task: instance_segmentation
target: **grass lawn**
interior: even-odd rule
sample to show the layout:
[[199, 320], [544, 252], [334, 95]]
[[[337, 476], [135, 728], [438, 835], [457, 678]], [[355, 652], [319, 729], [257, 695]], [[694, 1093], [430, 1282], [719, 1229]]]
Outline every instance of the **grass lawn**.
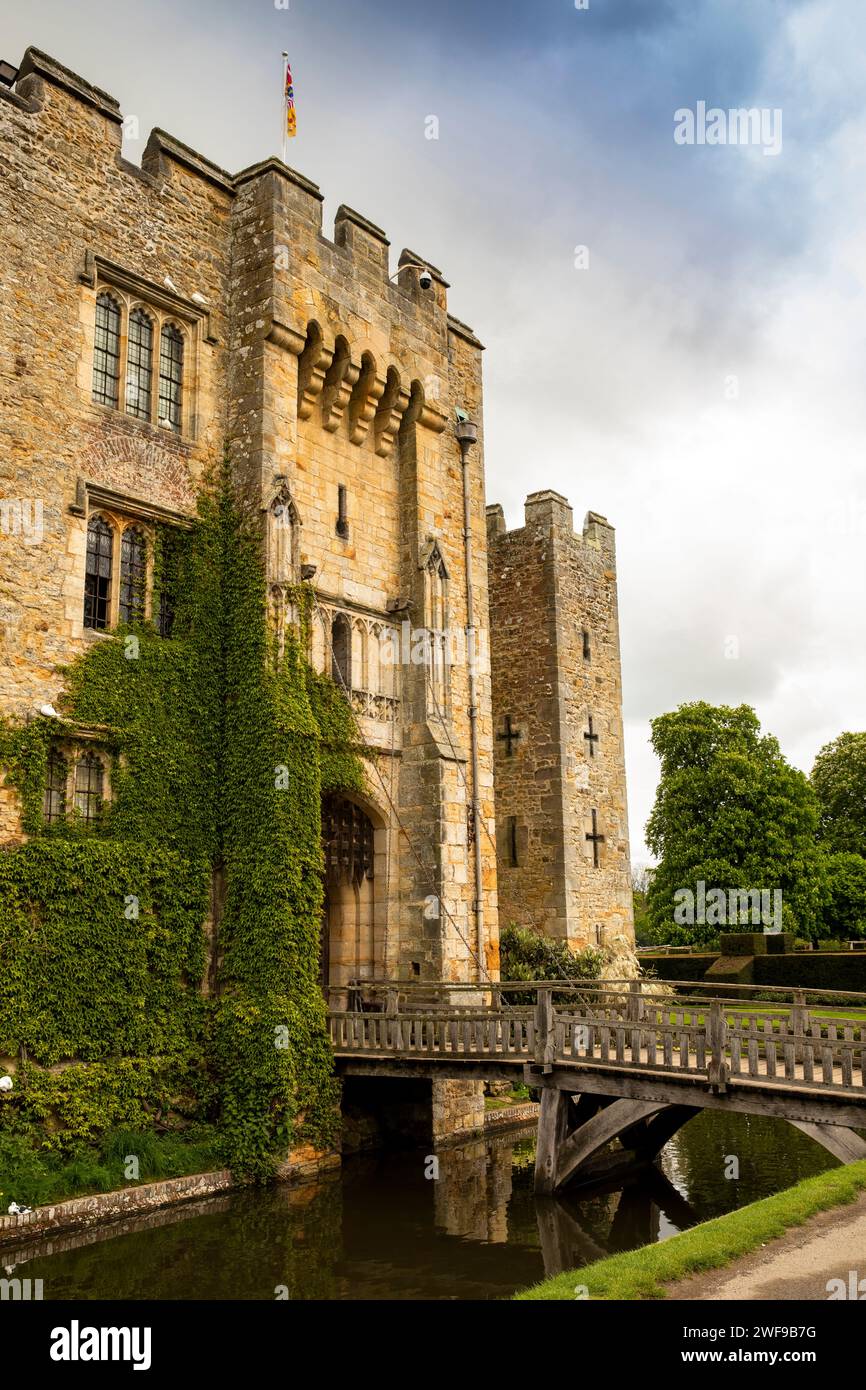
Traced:
[[[790, 1016], [790, 1007], [782, 1005], [763, 1005], [759, 1003], [745, 1004], [725, 1005], [725, 1012], [747, 1014], [758, 1012], [765, 1016], [773, 1016], [774, 1026]], [[856, 1023], [866, 1023], [866, 1010], [842, 1007], [838, 1009], [822, 1008], [809, 1009], [810, 1017], [814, 1019], [823, 1018]], [[704, 1013], [699, 1011], [684, 1013], [683, 1020], [686, 1025], [702, 1026], [704, 1021]], [[668, 1021], [673, 1025], [680, 1021], [672, 1010]]]
[[514, 1295], [517, 1300], [575, 1301], [575, 1286], [585, 1286], [593, 1300], [623, 1300], [660, 1299], [665, 1297], [664, 1285], [702, 1271], [722, 1267], [799, 1225], [818, 1212], [852, 1202], [866, 1187], [866, 1160], [824, 1172], [782, 1192], [705, 1223], [665, 1241], [611, 1257], [555, 1277]]
[[530, 1098], [529, 1091], [525, 1085], [514, 1086], [507, 1094], [489, 1097], [485, 1097], [485, 1111], [501, 1109], [528, 1102]]
[[[36, 1147], [23, 1136], [0, 1132], [0, 1214], [5, 1215], [12, 1201], [21, 1206], [35, 1207], [93, 1193], [112, 1191], [153, 1181], [215, 1170], [225, 1166], [219, 1156], [214, 1133], [203, 1126], [183, 1132], [159, 1135], [152, 1132], [115, 1131], [105, 1136], [99, 1146], [82, 1146], [70, 1155]], [[130, 1157], [137, 1159], [137, 1171], [129, 1162]], [[136, 1172], [134, 1177], [127, 1177], [127, 1171]]]

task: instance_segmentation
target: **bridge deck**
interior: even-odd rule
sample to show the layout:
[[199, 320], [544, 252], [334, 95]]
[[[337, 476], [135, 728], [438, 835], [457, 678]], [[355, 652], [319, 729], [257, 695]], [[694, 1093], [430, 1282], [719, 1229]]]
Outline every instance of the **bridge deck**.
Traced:
[[[689, 984], [692, 996], [654, 982], [634, 981], [601, 985], [499, 984], [486, 988], [447, 986], [418, 988], [392, 983], [365, 993], [360, 986], [351, 992], [351, 1008], [329, 1012], [332, 1048], [344, 1071], [390, 1075], [494, 1077], [522, 1066], [528, 1084], [542, 1092], [535, 1169], [536, 1192], [551, 1195], [570, 1183], [606, 1180], [652, 1161], [677, 1128], [704, 1107], [789, 1120], [845, 1163], [866, 1157], [866, 1142], [855, 1132], [866, 1125], [866, 996], [834, 997], [801, 990], [759, 1002], [742, 994], [731, 1000]], [[535, 993], [535, 1003], [507, 1003], [508, 993]]]
[[385, 1012], [356, 1009], [330, 1012], [331, 1041], [338, 1058], [429, 1063], [433, 1068], [457, 1061], [517, 1066], [532, 1063], [545, 1069], [625, 1067], [635, 1074], [691, 1077], [715, 1086], [737, 1081], [824, 1089], [866, 1101], [866, 1007], [831, 1010], [816, 1015], [801, 991], [793, 992], [792, 1004], [752, 1005], [740, 999], [664, 997], [647, 993], [644, 982], [629, 982], [619, 987], [583, 987], [580, 1000], [558, 1003], [555, 989], [538, 985], [535, 1005], [502, 1003], [501, 993], [518, 985], [498, 985], [496, 1005], [453, 1005], [441, 989], [441, 1005], [421, 1007], [393, 996]]

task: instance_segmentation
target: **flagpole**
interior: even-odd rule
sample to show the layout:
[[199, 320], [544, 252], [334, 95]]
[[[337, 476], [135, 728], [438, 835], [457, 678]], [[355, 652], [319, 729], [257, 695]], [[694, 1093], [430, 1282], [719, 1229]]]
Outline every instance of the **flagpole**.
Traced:
[[287, 121], [286, 98], [286, 84], [289, 55], [287, 51], [282, 51], [282, 102], [281, 106], [282, 114], [282, 162], [287, 165]]

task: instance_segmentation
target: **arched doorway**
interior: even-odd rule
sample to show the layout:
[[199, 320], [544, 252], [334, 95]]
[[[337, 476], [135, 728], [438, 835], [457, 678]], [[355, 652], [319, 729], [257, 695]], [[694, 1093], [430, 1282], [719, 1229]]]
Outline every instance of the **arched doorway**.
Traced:
[[377, 899], [376, 890], [377, 828], [363, 807], [345, 795], [336, 794], [324, 797], [322, 805], [322, 832], [324, 863], [324, 898], [320, 956], [320, 980], [322, 987], [331, 991], [332, 1003], [337, 1000], [333, 992], [347, 987], [350, 980], [373, 978], [381, 953], [377, 929]]

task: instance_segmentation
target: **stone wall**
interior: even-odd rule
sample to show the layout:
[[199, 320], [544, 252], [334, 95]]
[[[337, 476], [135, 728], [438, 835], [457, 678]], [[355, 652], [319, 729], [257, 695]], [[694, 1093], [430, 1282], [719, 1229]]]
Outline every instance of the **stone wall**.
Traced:
[[[490, 670], [479, 671], [480, 832], [470, 844], [471, 775], [468, 672], [459, 654], [438, 694], [428, 664], [415, 662], [411, 638], [390, 671], [380, 658], [384, 633], [430, 624], [429, 564], [440, 565], [444, 597], [438, 617], [458, 637], [466, 622], [461, 459], [453, 428], [457, 406], [481, 421], [481, 343], [448, 312], [446, 281], [431, 267], [432, 288], [420, 288], [417, 253], [404, 252], [392, 278], [387, 236], [364, 216], [341, 206], [330, 238], [322, 228], [322, 194], [312, 182], [272, 158], [232, 176], [160, 130], [150, 134], [140, 169], [121, 156], [122, 115], [117, 101], [43, 54], [28, 49], [14, 90], [0, 87], [0, 139], [6, 161], [2, 231], [5, 301], [0, 327], [4, 406], [0, 419], [0, 487], [5, 498], [0, 549], [0, 712], [30, 718], [62, 694], [62, 667], [104, 636], [82, 624], [87, 525], [94, 513], [184, 523], [194, 514], [202, 481], [228, 450], [241, 499], [261, 527], [269, 602], [276, 631], [295, 623], [290, 591], [311, 574], [318, 607], [310, 656], [321, 671], [332, 671], [331, 621], [342, 613], [353, 627], [350, 689], [370, 774], [363, 804], [377, 831], [372, 928], [359, 924], [355, 959], [339, 959], [340, 974], [466, 979], [496, 971], [498, 963]], [[185, 342], [183, 426], [178, 433], [134, 417], [121, 409], [93, 402], [96, 295], [107, 288], [124, 307], [121, 360], [125, 352], [127, 316], [137, 304], [177, 321]], [[469, 457], [475, 593], [481, 627], [488, 611], [482, 444]], [[19, 806], [11, 789], [0, 787], [0, 837], [20, 839]], [[482, 859], [484, 931], [478, 960], [473, 855]], [[8, 512], [38, 503], [39, 535], [5, 524]], [[290, 519], [290, 537], [281, 536], [276, 516]], [[342, 488], [346, 525], [336, 525]]]
[[[614, 536], [606, 519], [589, 512], [582, 534], [575, 534], [571, 509], [566, 499], [550, 491], [532, 494], [526, 501], [524, 527], [508, 533], [501, 507], [488, 507], [493, 706], [497, 713], [495, 756], [500, 920], [505, 924], [531, 925], [578, 948], [623, 937], [633, 941]], [[510, 718], [513, 738], [507, 738], [505, 720]]]
[[[113, 1192], [91, 1194], [31, 1210], [24, 1214], [0, 1215], [0, 1248], [30, 1241], [41, 1233], [88, 1230], [127, 1217], [195, 1201], [232, 1190], [237, 1185], [228, 1169], [190, 1175], [146, 1184], [134, 1185]], [[279, 1167], [278, 1180], [289, 1183], [309, 1182], [340, 1167], [340, 1154], [315, 1150], [309, 1145], [293, 1152]]]
[[[80, 496], [79, 480], [174, 514], [190, 515], [205, 466], [220, 456], [225, 432], [225, 376], [232, 189], [227, 177], [205, 161], [188, 162], [183, 147], [157, 131], [150, 137], [140, 169], [121, 159], [121, 114], [115, 100], [89, 87], [50, 59], [31, 50], [25, 57], [15, 91], [0, 87], [0, 137], [4, 154], [2, 241], [4, 309], [0, 317], [0, 368], [4, 407], [0, 415], [0, 489], [7, 504], [38, 502], [42, 516], [41, 534], [33, 538], [4, 525], [0, 538], [0, 708], [7, 714], [30, 715], [38, 704], [54, 700], [62, 687], [61, 666], [101, 636], [83, 628], [83, 591], [88, 502]], [[189, 316], [189, 398], [195, 400], [195, 416], [180, 436], [93, 402], [91, 388], [96, 294], [108, 282], [120, 295], [141, 298], [111, 267], [121, 267], [152, 286], [154, 297], [175, 301]], [[189, 299], [195, 291], [208, 299], [208, 315]], [[166, 274], [179, 289], [175, 297], [164, 285]]]
[[457, 1079], [433, 1079], [432, 1087], [433, 1140], [477, 1133], [485, 1127], [484, 1082], [474, 1082]]

